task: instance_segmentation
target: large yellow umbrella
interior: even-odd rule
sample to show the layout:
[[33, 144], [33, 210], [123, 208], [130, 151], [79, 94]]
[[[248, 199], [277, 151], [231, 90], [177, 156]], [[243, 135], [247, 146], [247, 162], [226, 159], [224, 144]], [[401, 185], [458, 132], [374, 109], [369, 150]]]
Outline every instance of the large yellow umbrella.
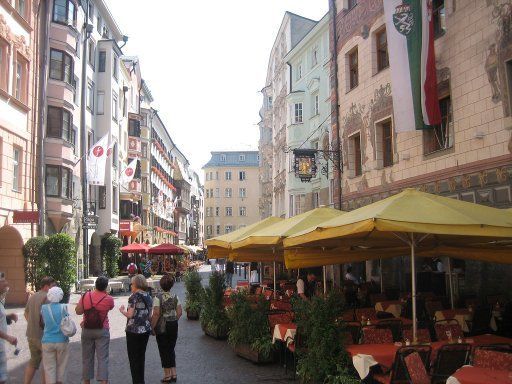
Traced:
[[[229, 257], [235, 261], [248, 261], [248, 258], [255, 258], [249, 261], [269, 261], [268, 259], [273, 262], [274, 274], [273, 273], [274, 285], [274, 297], [276, 294], [276, 261], [282, 260], [282, 247], [283, 241], [286, 237], [294, 234], [338, 216], [345, 212], [327, 207], [320, 207], [281, 221], [254, 232], [248, 233], [237, 240], [231, 243], [232, 252]], [[268, 249], [272, 249], [272, 254], [269, 255]], [[325, 289], [325, 275], [324, 277], [324, 291]]]
[[[284, 247], [349, 247], [353, 248], [370, 247], [399, 247], [407, 244], [411, 257], [413, 322], [413, 332], [416, 336], [416, 299], [415, 258], [416, 248], [421, 244], [427, 247], [465, 245], [469, 243], [486, 243], [497, 240], [512, 239], [512, 217], [508, 212], [498, 209], [426, 193], [413, 189], [406, 189], [401, 193], [345, 214], [284, 239]], [[367, 257], [369, 252], [363, 252], [361, 257]]]

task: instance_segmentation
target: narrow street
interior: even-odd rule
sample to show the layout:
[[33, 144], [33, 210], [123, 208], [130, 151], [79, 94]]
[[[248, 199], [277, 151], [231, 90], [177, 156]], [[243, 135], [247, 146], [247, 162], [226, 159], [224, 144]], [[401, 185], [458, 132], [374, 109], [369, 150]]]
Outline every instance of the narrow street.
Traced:
[[[246, 383], [284, 383], [292, 381], [286, 379], [283, 369], [278, 364], [261, 366], [255, 365], [236, 356], [226, 341], [218, 341], [204, 335], [198, 321], [188, 321], [185, 315], [180, 321], [178, 342], [176, 347], [178, 376], [178, 381], [182, 383], [208, 383], [239, 384], [242, 380]], [[115, 300], [115, 308], [110, 314], [111, 333], [110, 356], [110, 382], [114, 384], [123, 383], [131, 383], [124, 333], [125, 320], [117, 309], [123, 304], [127, 303], [127, 295], [116, 295]], [[26, 323], [23, 317], [23, 309], [15, 308], [7, 311], [17, 313], [20, 318], [18, 323], [10, 328], [18, 338], [21, 351], [18, 357], [13, 355], [14, 349], [8, 349], [8, 369], [10, 377], [9, 383], [17, 384], [23, 382], [23, 370], [29, 358], [29, 353], [25, 336]], [[146, 384], [158, 384], [162, 377], [160, 361], [155, 338], [151, 336], [146, 355]], [[79, 384], [81, 376], [81, 363], [80, 332], [70, 340], [70, 356], [67, 370], [68, 374], [66, 383], [73, 384]], [[184, 282], [177, 282], [174, 288], [183, 304], [185, 299]], [[205, 266], [201, 271], [203, 282], [206, 285], [210, 266]], [[75, 294], [72, 298], [73, 305], [78, 301], [79, 296]], [[39, 376], [33, 384], [40, 383]], [[78, 316], [74, 316], [76, 321], [80, 320]], [[70, 309], [75, 307], [70, 304]]]

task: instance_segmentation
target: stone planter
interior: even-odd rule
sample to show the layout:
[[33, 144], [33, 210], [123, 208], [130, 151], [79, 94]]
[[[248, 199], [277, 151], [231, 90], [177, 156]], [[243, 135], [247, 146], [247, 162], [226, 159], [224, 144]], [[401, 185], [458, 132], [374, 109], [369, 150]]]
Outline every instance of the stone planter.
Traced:
[[187, 310], [187, 319], [190, 320], [198, 320], [199, 318], [199, 312], [195, 311], [192, 310], [192, 311]]
[[241, 357], [252, 362], [257, 364], [270, 363], [274, 362], [274, 357], [272, 353], [270, 357], [265, 357], [253, 349], [249, 345], [243, 344], [232, 347], [237, 356]]

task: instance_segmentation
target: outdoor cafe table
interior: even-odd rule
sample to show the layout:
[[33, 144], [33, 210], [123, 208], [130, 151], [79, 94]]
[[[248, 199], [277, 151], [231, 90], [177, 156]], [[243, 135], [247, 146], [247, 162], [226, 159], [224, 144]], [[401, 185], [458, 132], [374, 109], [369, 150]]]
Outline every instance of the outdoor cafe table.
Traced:
[[[396, 351], [402, 346], [394, 344], [365, 344], [347, 345], [346, 350], [352, 356], [353, 364], [362, 380], [367, 376], [372, 366], [379, 365], [386, 371], [391, 369], [395, 357]], [[512, 339], [494, 335], [488, 334], [471, 337], [464, 341], [474, 346], [487, 344], [512, 343]], [[448, 343], [445, 341], [431, 342], [432, 352], [431, 359], [435, 359], [437, 352], [441, 346]]]
[[279, 340], [285, 342], [287, 346], [293, 342], [297, 331], [297, 325], [294, 323], [285, 323], [281, 324], [276, 324], [274, 328], [273, 337], [272, 341], [274, 344], [276, 340]]
[[448, 310], [441, 310], [435, 312], [435, 317], [436, 321], [442, 320], [453, 319], [457, 320], [459, 324], [464, 332], [470, 332], [466, 321], [471, 321], [473, 314], [467, 309], [450, 309]]
[[397, 318], [400, 317], [402, 309], [402, 302], [398, 300], [396, 301], [387, 301], [377, 302], [375, 305], [375, 310], [378, 312], [387, 312], [393, 314], [393, 316]]
[[497, 370], [486, 368], [467, 366], [463, 366], [447, 379], [446, 384], [479, 384], [483, 383], [504, 384], [512, 384], [512, 372], [504, 370]]

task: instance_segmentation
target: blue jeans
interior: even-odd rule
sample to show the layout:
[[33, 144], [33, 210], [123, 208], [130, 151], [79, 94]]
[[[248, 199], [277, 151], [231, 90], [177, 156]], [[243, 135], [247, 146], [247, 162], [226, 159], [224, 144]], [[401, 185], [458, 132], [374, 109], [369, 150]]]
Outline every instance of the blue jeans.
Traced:
[[233, 273], [226, 273], [226, 282], [227, 286], [232, 287], [232, 285]]

